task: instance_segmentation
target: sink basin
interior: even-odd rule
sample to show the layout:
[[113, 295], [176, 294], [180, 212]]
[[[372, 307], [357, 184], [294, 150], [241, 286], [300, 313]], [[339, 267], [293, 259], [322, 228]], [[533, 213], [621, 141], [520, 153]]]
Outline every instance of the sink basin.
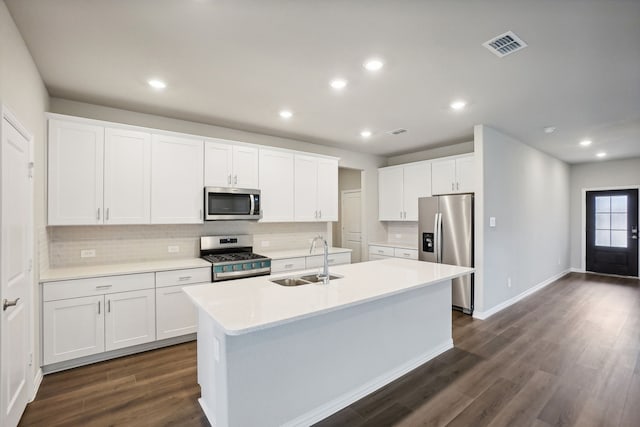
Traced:
[[[300, 277], [300, 279], [310, 282], [315, 283], [320, 282], [323, 280], [317, 276], [319, 275], [313, 274], [312, 275], [308, 275]], [[330, 274], [329, 276], [329, 280], [338, 279], [344, 277], [342, 276]]]
[[[297, 286], [304, 285], [321, 282], [323, 280], [315, 274], [311, 275], [307, 275], [299, 277], [289, 277], [278, 279], [271, 279], [270, 281], [279, 285], [284, 286]], [[330, 280], [342, 278], [344, 276], [334, 275], [330, 275], [329, 278]]]

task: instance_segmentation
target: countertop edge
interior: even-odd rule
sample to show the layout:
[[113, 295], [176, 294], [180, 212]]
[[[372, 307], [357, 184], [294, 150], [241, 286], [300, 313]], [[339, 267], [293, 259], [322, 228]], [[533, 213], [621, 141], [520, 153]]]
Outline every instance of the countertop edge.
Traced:
[[381, 242], [370, 242], [369, 241], [368, 246], [380, 246], [398, 248], [404, 249], [419, 250], [418, 246], [416, 246], [406, 243]]

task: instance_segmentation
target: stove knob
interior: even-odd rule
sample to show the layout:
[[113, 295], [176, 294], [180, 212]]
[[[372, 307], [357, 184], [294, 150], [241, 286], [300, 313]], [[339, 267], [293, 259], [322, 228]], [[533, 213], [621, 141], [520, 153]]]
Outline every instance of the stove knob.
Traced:
[[239, 265], [235, 264], [234, 266], [233, 264], [233, 270], [236, 271], [240, 269], [241, 269], [241, 265]]

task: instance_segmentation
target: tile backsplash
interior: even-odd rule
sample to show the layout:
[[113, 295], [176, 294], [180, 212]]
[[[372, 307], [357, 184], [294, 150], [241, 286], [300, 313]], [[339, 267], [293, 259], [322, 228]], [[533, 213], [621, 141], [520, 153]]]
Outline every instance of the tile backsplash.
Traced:
[[418, 246], [418, 222], [389, 222], [386, 224], [387, 230], [387, 239], [389, 243], [394, 243], [409, 244], [413, 246]]
[[[254, 238], [254, 252], [308, 247], [310, 239], [320, 234], [327, 238], [327, 223], [261, 223], [245, 221], [209, 222], [204, 224], [184, 225], [63, 226], [47, 227], [45, 236], [40, 237], [40, 254], [41, 272], [45, 263], [52, 268], [107, 264], [195, 257], [199, 256], [199, 238], [204, 235], [251, 234]], [[81, 257], [81, 251], [95, 251], [95, 257]], [[178, 252], [169, 252], [169, 246], [178, 247]], [[49, 250], [43, 250], [47, 245]]]

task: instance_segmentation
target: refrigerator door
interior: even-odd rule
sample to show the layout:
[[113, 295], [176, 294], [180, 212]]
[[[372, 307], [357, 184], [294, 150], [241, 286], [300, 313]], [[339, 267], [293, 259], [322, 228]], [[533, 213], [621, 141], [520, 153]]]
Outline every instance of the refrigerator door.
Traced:
[[438, 236], [436, 226], [439, 210], [438, 203], [439, 197], [425, 197], [418, 199], [419, 239], [419, 259], [423, 261], [438, 262], [438, 256], [436, 241]]
[[[468, 267], [473, 267], [474, 263], [473, 244], [473, 195], [451, 195], [449, 196], [440, 196], [439, 207], [442, 218], [441, 223], [442, 236], [441, 243], [442, 263]], [[452, 280], [452, 306], [462, 309], [464, 313], [471, 313], [473, 306], [473, 275], [468, 275], [463, 277]]]

